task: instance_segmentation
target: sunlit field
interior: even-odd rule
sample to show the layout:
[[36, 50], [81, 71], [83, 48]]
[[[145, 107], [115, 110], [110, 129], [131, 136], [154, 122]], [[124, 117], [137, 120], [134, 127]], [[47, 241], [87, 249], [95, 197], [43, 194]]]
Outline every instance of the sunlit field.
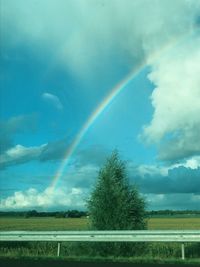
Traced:
[[[58, 230], [85, 230], [89, 228], [89, 220], [86, 218], [55, 218], [51, 217], [45, 218], [5, 218], [0, 218], [0, 230]], [[200, 230], [200, 218], [151, 218], [147, 220], [148, 224], [148, 229], [156, 230], [167, 229], [172, 229], [177, 230], [181, 229], [194, 230]]]

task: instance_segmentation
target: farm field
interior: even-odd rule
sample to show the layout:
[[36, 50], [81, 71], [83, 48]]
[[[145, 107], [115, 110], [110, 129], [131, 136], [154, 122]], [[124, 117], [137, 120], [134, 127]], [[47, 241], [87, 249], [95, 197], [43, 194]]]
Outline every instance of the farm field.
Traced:
[[[44, 230], [42, 231], [49, 230], [84, 230], [88, 229], [89, 225], [89, 220], [86, 218], [56, 218], [50, 217], [46, 218], [42, 217], [32, 218], [8, 218], [5, 217], [0, 219], [0, 231], [7, 230]], [[148, 221], [148, 229], [157, 230], [171, 230], [169, 229], [178, 230], [186, 229], [189, 230], [200, 230], [200, 218], [149, 218]]]

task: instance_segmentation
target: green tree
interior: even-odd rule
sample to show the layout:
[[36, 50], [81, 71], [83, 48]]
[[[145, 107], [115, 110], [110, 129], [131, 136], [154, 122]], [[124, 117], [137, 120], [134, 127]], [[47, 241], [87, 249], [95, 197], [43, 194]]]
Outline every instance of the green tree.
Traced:
[[[91, 229], [100, 230], [138, 230], [146, 228], [145, 219], [145, 202], [134, 185], [130, 185], [128, 179], [125, 162], [120, 160], [118, 152], [115, 150], [107, 160], [104, 166], [100, 169], [96, 185], [95, 186], [88, 201], [88, 208], [90, 219], [90, 223]], [[121, 243], [98, 243], [92, 246], [95, 252], [103, 256], [108, 255], [127, 256], [131, 256], [138, 252], [144, 253], [145, 244]]]
[[88, 209], [90, 216], [91, 225], [92, 229], [103, 230], [128, 230], [145, 229], [145, 203], [144, 199], [140, 196], [135, 186], [129, 184], [127, 175], [126, 170], [126, 163], [120, 160], [118, 152], [114, 151], [108, 159], [104, 166], [100, 170], [97, 182], [95, 187], [88, 202]]

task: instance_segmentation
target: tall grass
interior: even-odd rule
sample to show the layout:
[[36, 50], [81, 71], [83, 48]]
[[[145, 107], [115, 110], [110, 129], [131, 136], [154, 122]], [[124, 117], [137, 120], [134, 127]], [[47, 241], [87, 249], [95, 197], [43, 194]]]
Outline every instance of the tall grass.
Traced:
[[[80, 257], [84, 256], [91, 257], [108, 257], [112, 256], [117, 257], [140, 257], [142, 256], [152, 258], [181, 258], [181, 244], [177, 243], [158, 243], [160, 242], [152, 243], [141, 244], [131, 243], [107, 243], [75, 242], [61, 242], [61, 248], [60, 255], [64, 257]], [[57, 242], [0, 242], [0, 256], [15, 257], [41, 257], [51, 257], [57, 255]], [[200, 243], [185, 243], [185, 252], [186, 258], [200, 258]]]

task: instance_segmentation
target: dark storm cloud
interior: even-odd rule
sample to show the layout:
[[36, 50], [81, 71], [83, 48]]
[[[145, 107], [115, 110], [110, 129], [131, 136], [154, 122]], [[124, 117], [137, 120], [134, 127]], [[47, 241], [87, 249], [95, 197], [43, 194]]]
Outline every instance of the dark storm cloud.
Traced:
[[[3, 169], [10, 166], [25, 163], [34, 160], [41, 162], [60, 160], [64, 159], [65, 155], [67, 151], [70, 147], [71, 143], [68, 138], [64, 138], [59, 140], [53, 141], [46, 144], [43, 144], [39, 146], [29, 147], [25, 147], [20, 145], [9, 147], [0, 157], [0, 168]], [[101, 166], [105, 161], [109, 153], [107, 150], [99, 146], [94, 146], [87, 149], [84, 149], [77, 152], [74, 157], [75, 161], [75, 165], [78, 167], [83, 167], [88, 165]]]
[[27, 163], [33, 160], [36, 160], [42, 162], [56, 160], [63, 159], [66, 152], [68, 148], [69, 144], [65, 139], [64, 139], [53, 142], [52, 142], [38, 146], [30, 147], [25, 147], [20, 145], [16, 145], [16, 146], [10, 148], [0, 155], [0, 169], [4, 169], [7, 167], [24, 163]]
[[191, 125], [189, 128], [187, 124], [187, 130], [183, 131], [178, 137], [174, 138], [163, 145], [160, 146], [159, 153], [159, 159], [162, 160], [167, 161], [176, 162], [185, 158], [188, 158], [192, 156], [199, 155], [200, 155], [200, 125], [198, 124], [194, 124], [196, 125]]
[[64, 139], [63, 139], [52, 142], [49, 142], [44, 148], [41, 153], [38, 159], [39, 160], [43, 162], [46, 161], [56, 160], [63, 159], [67, 150], [68, 149], [70, 144], [68, 140]]
[[0, 152], [2, 153], [13, 146], [14, 142], [13, 141], [15, 135], [18, 134], [26, 132], [34, 131], [36, 128], [36, 116], [34, 115], [20, 115], [22, 116], [17, 116], [13, 117], [6, 121], [0, 121]]
[[138, 175], [134, 175], [134, 171], [132, 170], [130, 171], [131, 181], [135, 183], [138, 186], [142, 193], [149, 194], [149, 193], [156, 194], [163, 194], [186, 193], [194, 193], [199, 194], [200, 192], [200, 168], [196, 169], [192, 169], [183, 167], [179, 167], [171, 170], [170, 169], [167, 176], [164, 176], [156, 174], [149, 175], [151, 174], [146, 174], [143, 176]]
[[181, 193], [183, 194], [177, 193], [173, 193], [175, 194], [165, 194], [161, 195], [155, 194], [147, 194], [145, 195], [147, 200], [147, 207], [150, 211], [151, 209], [156, 210], [166, 209], [173, 210], [199, 210], [200, 196], [200, 195], [189, 193]]
[[24, 115], [12, 117], [6, 121], [0, 121], [0, 169], [4, 169], [8, 167], [29, 162], [33, 160], [41, 161], [41, 162], [53, 160], [63, 159], [64, 155], [70, 144], [66, 138], [45, 144], [42, 144], [38, 146], [32, 146], [26, 147], [19, 144], [15, 144], [14, 140], [16, 135], [33, 132], [35, 132], [37, 127], [37, 116], [34, 114], [30, 115]]

